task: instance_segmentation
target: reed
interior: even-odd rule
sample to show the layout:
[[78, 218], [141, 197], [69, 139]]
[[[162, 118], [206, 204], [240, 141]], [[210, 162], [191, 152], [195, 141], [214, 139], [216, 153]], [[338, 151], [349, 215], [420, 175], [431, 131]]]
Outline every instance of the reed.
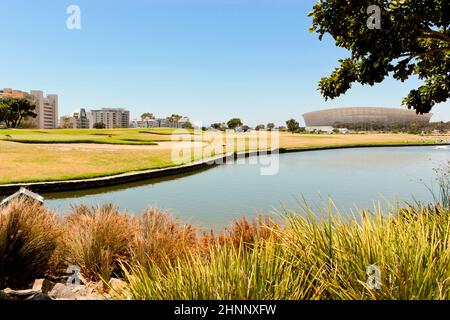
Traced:
[[[238, 246], [228, 243], [212, 243], [206, 255], [198, 252], [179, 258], [175, 262], [166, 260], [163, 265], [152, 263], [150, 268], [143, 268], [138, 264], [127, 266], [124, 274], [128, 284], [125, 290], [116, 293], [116, 298], [125, 299], [347, 299], [450, 299], [450, 215], [448, 209], [438, 205], [433, 208], [427, 206], [383, 209], [376, 207], [373, 211], [357, 210], [349, 220], [330, 206], [325, 217], [316, 218], [320, 215], [304, 205], [300, 213], [289, 211], [283, 212], [284, 226], [276, 231], [276, 236], [255, 240], [251, 249], [243, 242]], [[368, 267], [374, 265], [380, 270], [380, 288], [372, 288], [368, 282]]]

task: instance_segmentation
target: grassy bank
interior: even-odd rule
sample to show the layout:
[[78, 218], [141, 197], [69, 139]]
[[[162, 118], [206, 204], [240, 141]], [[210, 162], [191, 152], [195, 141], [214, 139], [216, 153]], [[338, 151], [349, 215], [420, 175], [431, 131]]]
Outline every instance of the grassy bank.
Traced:
[[[133, 129], [89, 130], [62, 129], [60, 130], [0, 130], [0, 184], [28, 182], [57, 181], [90, 178], [143, 170], [168, 167], [176, 165], [172, 159], [172, 150], [181, 140], [192, 144], [191, 149], [201, 153], [205, 157], [221, 154], [224, 145], [229, 146], [231, 141], [224, 141], [221, 133], [210, 133], [202, 135], [194, 135], [191, 130], [184, 134], [177, 132], [172, 129]], [[425, 145], [446, 142], [449, 137], [441, 136], [424, 136], [401, 134], [320, 135], [308, 135], [280, 133], [279, 143], [275, 146], [288, 150], [303, 150], [336, 147], [393, 145], [397, 146], [408, 145]], [[230, 146], [231, 150], [241, 151], [247, 149], [267, 149], [267, 145], [263, 143], [253, 143], [259, 139], [254, 132], [249, 134], [235, 133], [232, 141], [246, 141], [243, 145], [236, 147]]]
[[[278, 214], [277, 221], [261, 218], [253, 222], [242, 219], [237, 221], [221, 234], [200, 233], [192, 226], [183, 224], [164, 213], [149, 210], [140, 217], [130, 216], [110, 205], [93, 208], [78, 206], [63, 220], [58, 220], [49, 210], [24, 202], [16, 202], [0, 210], [0, 285], [22, 288], [38, 277], [57, 279], [69, 263], [79, 265], [84, 276], [92, 281], [105, 280], [115, 277], [125, 280], [126, 285], [121, 290], [108, 292], [116, 299], [450, 299], [450, 210], [441, 205], [392, 208], [383, 213], [378, 207], [371, 211], [360, 210], [351, 218], [345, 218], [330, 207], [323, 218], [312, 218], [318, 215], [305, 206], [298, 212], [288, 211]], [[375, 289], [368, 284], [367, 268], [375, 264], [381, 272], [379, 289]], [[110, 291], [105, 285], [104, 292]]]

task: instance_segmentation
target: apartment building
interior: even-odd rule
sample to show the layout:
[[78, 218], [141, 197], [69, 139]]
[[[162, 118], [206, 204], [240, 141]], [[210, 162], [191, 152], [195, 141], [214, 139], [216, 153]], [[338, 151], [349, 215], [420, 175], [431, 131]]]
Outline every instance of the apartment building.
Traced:
[[131, 125], [134, 128], [183, 128], [186, 123], [190, 122], [189, 118], [185, 117], [183, 117], [177, 122], [172, 122], [167, 119], [168, 118], [161, 118], [146, 120], [138, 119], [132, 120]]
[[106, 128], [110, 129], [115, 128], [128, 128], [130, 124], [130, 112], [122, 108], [101, 108], [103, 109], [93, 110], [89, 113], [90, 121], [90, 128], [96, 123], [101, 123], [105, 124]]
[[81, 108], [81, 109], [74, 111], [71, 116], [62, 116], [60, 119], [60, 127], [65, 128], [83, 129], [87, 129], [91, 128], [91, 126], [89, 116], [85, 109]]
[[79, 111], [75, 111], [72, 116], [74, 120], [75, 128], [82, 129], [89, 129], [90, 127], [90, 120], [87, 115], [87, 113], [85, 109], [81, 108]]
[[57, 128], [58, 124], [58, 95], [51, 94], [44, 96], [43, 91], [34, 90], [29, 93], [9, 88], [5, 88], [0, 91], [0, 98], [8, 97], [11, 98], [24, 98], [32, 100], [36, 104], [35, 112], [38, 116], [32, 120], [35, 122], [37, 128], [42, 129], [52, 129]]
[[35, 120], [38, 128], [45, 129], [54, 129], [58, 127], [58, 96], [53, 94], [46, 95], [45, 97], [43, 92], [38, 90], [29, 91], [33, 101], [36, 105], [36, 110], [37, 116]]

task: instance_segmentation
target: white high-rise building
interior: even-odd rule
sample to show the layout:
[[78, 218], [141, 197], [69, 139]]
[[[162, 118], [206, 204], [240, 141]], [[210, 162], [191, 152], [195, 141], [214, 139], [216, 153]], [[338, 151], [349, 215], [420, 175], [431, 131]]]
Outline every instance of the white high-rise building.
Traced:
[[130, 112], [122, 108], [103, 108], [98, 110], [91, 110], [88, 116], [90, 119], [90, 124], [91, 128], [95, 123], [104, 123], [107, 129], [118, 128], [128, 128], [130, 125]]
[[54, 129], [58, 127], [58, 96], [53, 94], [46, 95], [45, 97], [42, 91], [32, 90], [30, 93], [31, 98], [36, 105], [35, 111], [37, 115], [35, 119], [36, 124], [38, 128], [43, 129]]

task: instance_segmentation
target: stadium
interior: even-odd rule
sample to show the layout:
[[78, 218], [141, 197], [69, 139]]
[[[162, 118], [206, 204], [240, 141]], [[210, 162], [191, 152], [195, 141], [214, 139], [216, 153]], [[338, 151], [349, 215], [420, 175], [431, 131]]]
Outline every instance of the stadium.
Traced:
[[357, 126], [371, 126], [375, 125], [387, 127], [406, 126], [413, 123], [420, 123], [425, 124], [429, 123], [432, 115], [430, 112], [429, 114], [417, 115], [413, 110], [394, 108], [368, 107], [352, 107], [348, 108], [340, 108], [321, 110], [303, 114], [306, 127], [334, 127]]

